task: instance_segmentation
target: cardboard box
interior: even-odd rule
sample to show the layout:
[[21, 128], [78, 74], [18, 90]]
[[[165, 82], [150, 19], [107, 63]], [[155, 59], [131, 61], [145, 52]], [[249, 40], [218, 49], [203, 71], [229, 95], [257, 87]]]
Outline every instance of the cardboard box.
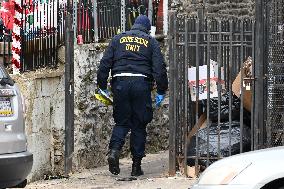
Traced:
[[[210, 98], [218, 97], [218, 63], [212, 60], [210, 60]], [[202, 65], [204, 66], [199, 66], [199, 100], [207, 99], [207, 90], [208, 92], [207, 85], [207, 65]], [[196, 101], [196, 71], [197, 73], [196, 67], [192, 67], [188, 69], [188, 79], [191, 97], [191, 101]], [[224, 72], [222, 67], [221, 69], [221, 80], [222, 88], [225, 88], [223, 87], [224, 81]]]
[[207, 125], [206, 126], [207, 120], [206, 113], [203, 113], [199, 118], [197, 122], [190, 131], [187, 135], [188, 145], [192, 137], [196, 134], [198, 130], [206, 127]]
[[[240, 71], [237, 76], [232, 85], [232, 90], [235, 96], [240, 97], [241, 93], [241, 87], [244, 87], [243, 91], [244, 95], [243, 102], [244, 107], [246, 110], [251, 112], [252, 100], [252, 93], [251, 88], [251, 86], [249, 91], [248, 89], [250, 88], [246, 88], [245, 85], [246, 85], [245, 83], [241, 81], [241, 71]], [[252, 67], [251, 66], [252, 60], [250, 56], [244, 63], [243, 66], [243, 77], [251, 77], [251, 71]]]

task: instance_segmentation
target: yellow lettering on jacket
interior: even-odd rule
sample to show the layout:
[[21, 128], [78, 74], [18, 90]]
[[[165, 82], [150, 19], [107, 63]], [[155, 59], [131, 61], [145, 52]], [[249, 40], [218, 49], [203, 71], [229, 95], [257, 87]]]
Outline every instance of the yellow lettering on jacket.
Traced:
[[129, 42], [127, 40], [127, 37], [122, 37], [120, 40], [121, 45], [123, 43]]
[[143, 38], [138, 37], [126, 36], [121, 38], [120, 39], [120, 44], [127, 43], [135, 43], [132, 45], [136, 45], [140, 47], [138, 49], [141, 47], [138, 45], [144, 45], [142, 46], [148, 47], [149, 41]]
[[138, 45], [126, 44], [125, 48], [126, 48], [127, 51], [139, 52], [140, 48], [140, 46]]
[[143, 46], [148, 47], [148, 42], [149, 44], [148, 40], [146, 40], [143, 38], [135, 37], [134, 42], [140, 44], [141, 45], [145, 45]]

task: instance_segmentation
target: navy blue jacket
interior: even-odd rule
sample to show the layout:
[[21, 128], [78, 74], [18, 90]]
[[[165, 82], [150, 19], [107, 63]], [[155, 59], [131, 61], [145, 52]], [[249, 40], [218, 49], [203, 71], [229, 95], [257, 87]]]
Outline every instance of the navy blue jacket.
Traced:
[[126, 73], [143, 74], [150, 78], [155, 80], [157, 85], [157, 93], [164, 94], [168, 87], [168, 82], [166, 66], [164, 62], [163, 56], [161, 53], [160, 46], [157, 40], [153, 38], [148, 34], [146, 29], [141, 25], [135, 24], [130, 31], [124, 32], [115, 36], [111, 41], [109, 45], [104, 54], [103, 58], [101, 59], [97, 75], [97, 79], [98, 85], [101, 89], [105, 90], [107, 87], [107, 78], [108, 80], [110, 69], [111, 71], [111, 75], [122, 73]]

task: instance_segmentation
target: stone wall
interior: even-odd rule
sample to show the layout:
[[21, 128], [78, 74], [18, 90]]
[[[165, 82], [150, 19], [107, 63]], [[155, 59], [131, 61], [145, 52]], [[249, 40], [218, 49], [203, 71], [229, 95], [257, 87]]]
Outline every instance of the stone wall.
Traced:
[[179, 1], [175, 0], [172, 2], [172, 6], [180, 7], [179, 8], [179, 10], [188, 14], [195, 14], [197, 9], [200, 8], [204, 7], [205, 9], [205, 13], [210, 16], [217, 17], [223, 16], [228, 17], [253, 17], [254, 15], [254, 0], [177, 0]]
[[61, 171], [64, 161], [63, 157], [64, 151], [64, 107], [64, 85], [63, 68], [56, 70], [51, 70], [45, 69], [34, 72], [30, 72], [19, 75], [13, 75], [12, 77], [20, 87], [25, 100], [26, 110], [26, 115], [25, 122], [28, 146], [28, 150], [33, 153], [34, 157], [33, 167], [28, 179], [30, 181], [42, 179], [44, 175], [57, 174], [63, 172]]
[[[96, 74], [100, 58], [102, 57], [104, 51], [108, 44], [90, 44], [88, 45], [77, 46], [75, 49], [75, 92], [75, 108], [76, 106], [75, 115], [75, 144], [74, 165], [75, 169], [95, 167], [106, 163], [106, 156], [108, 149], [108, 143], [111, 135], [112, 129], [115, 124], [112, 115], [112, 106], [106, 106], [95, 99], [93, 95], [97, 87], [96, 84]], [[147, 152], [149, 153], [167, 149], [168, 147], [168, 95], [162, 108], [154, 110], [154, 118], [147, 128], [148, 133], [147, 142]], [[121, 156], [129, 156], [129, 135]]]

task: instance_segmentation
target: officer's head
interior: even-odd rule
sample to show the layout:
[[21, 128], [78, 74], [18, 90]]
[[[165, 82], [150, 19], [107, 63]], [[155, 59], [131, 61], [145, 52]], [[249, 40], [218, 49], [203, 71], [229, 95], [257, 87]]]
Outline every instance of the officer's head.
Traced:
[[137, 17], [134, 24], [139, 24], [143, 26], [144, 27], [149, 31], [151, 30], [151, 26], [150, 21], [148, 17], [144, 15], [141, 15]]

